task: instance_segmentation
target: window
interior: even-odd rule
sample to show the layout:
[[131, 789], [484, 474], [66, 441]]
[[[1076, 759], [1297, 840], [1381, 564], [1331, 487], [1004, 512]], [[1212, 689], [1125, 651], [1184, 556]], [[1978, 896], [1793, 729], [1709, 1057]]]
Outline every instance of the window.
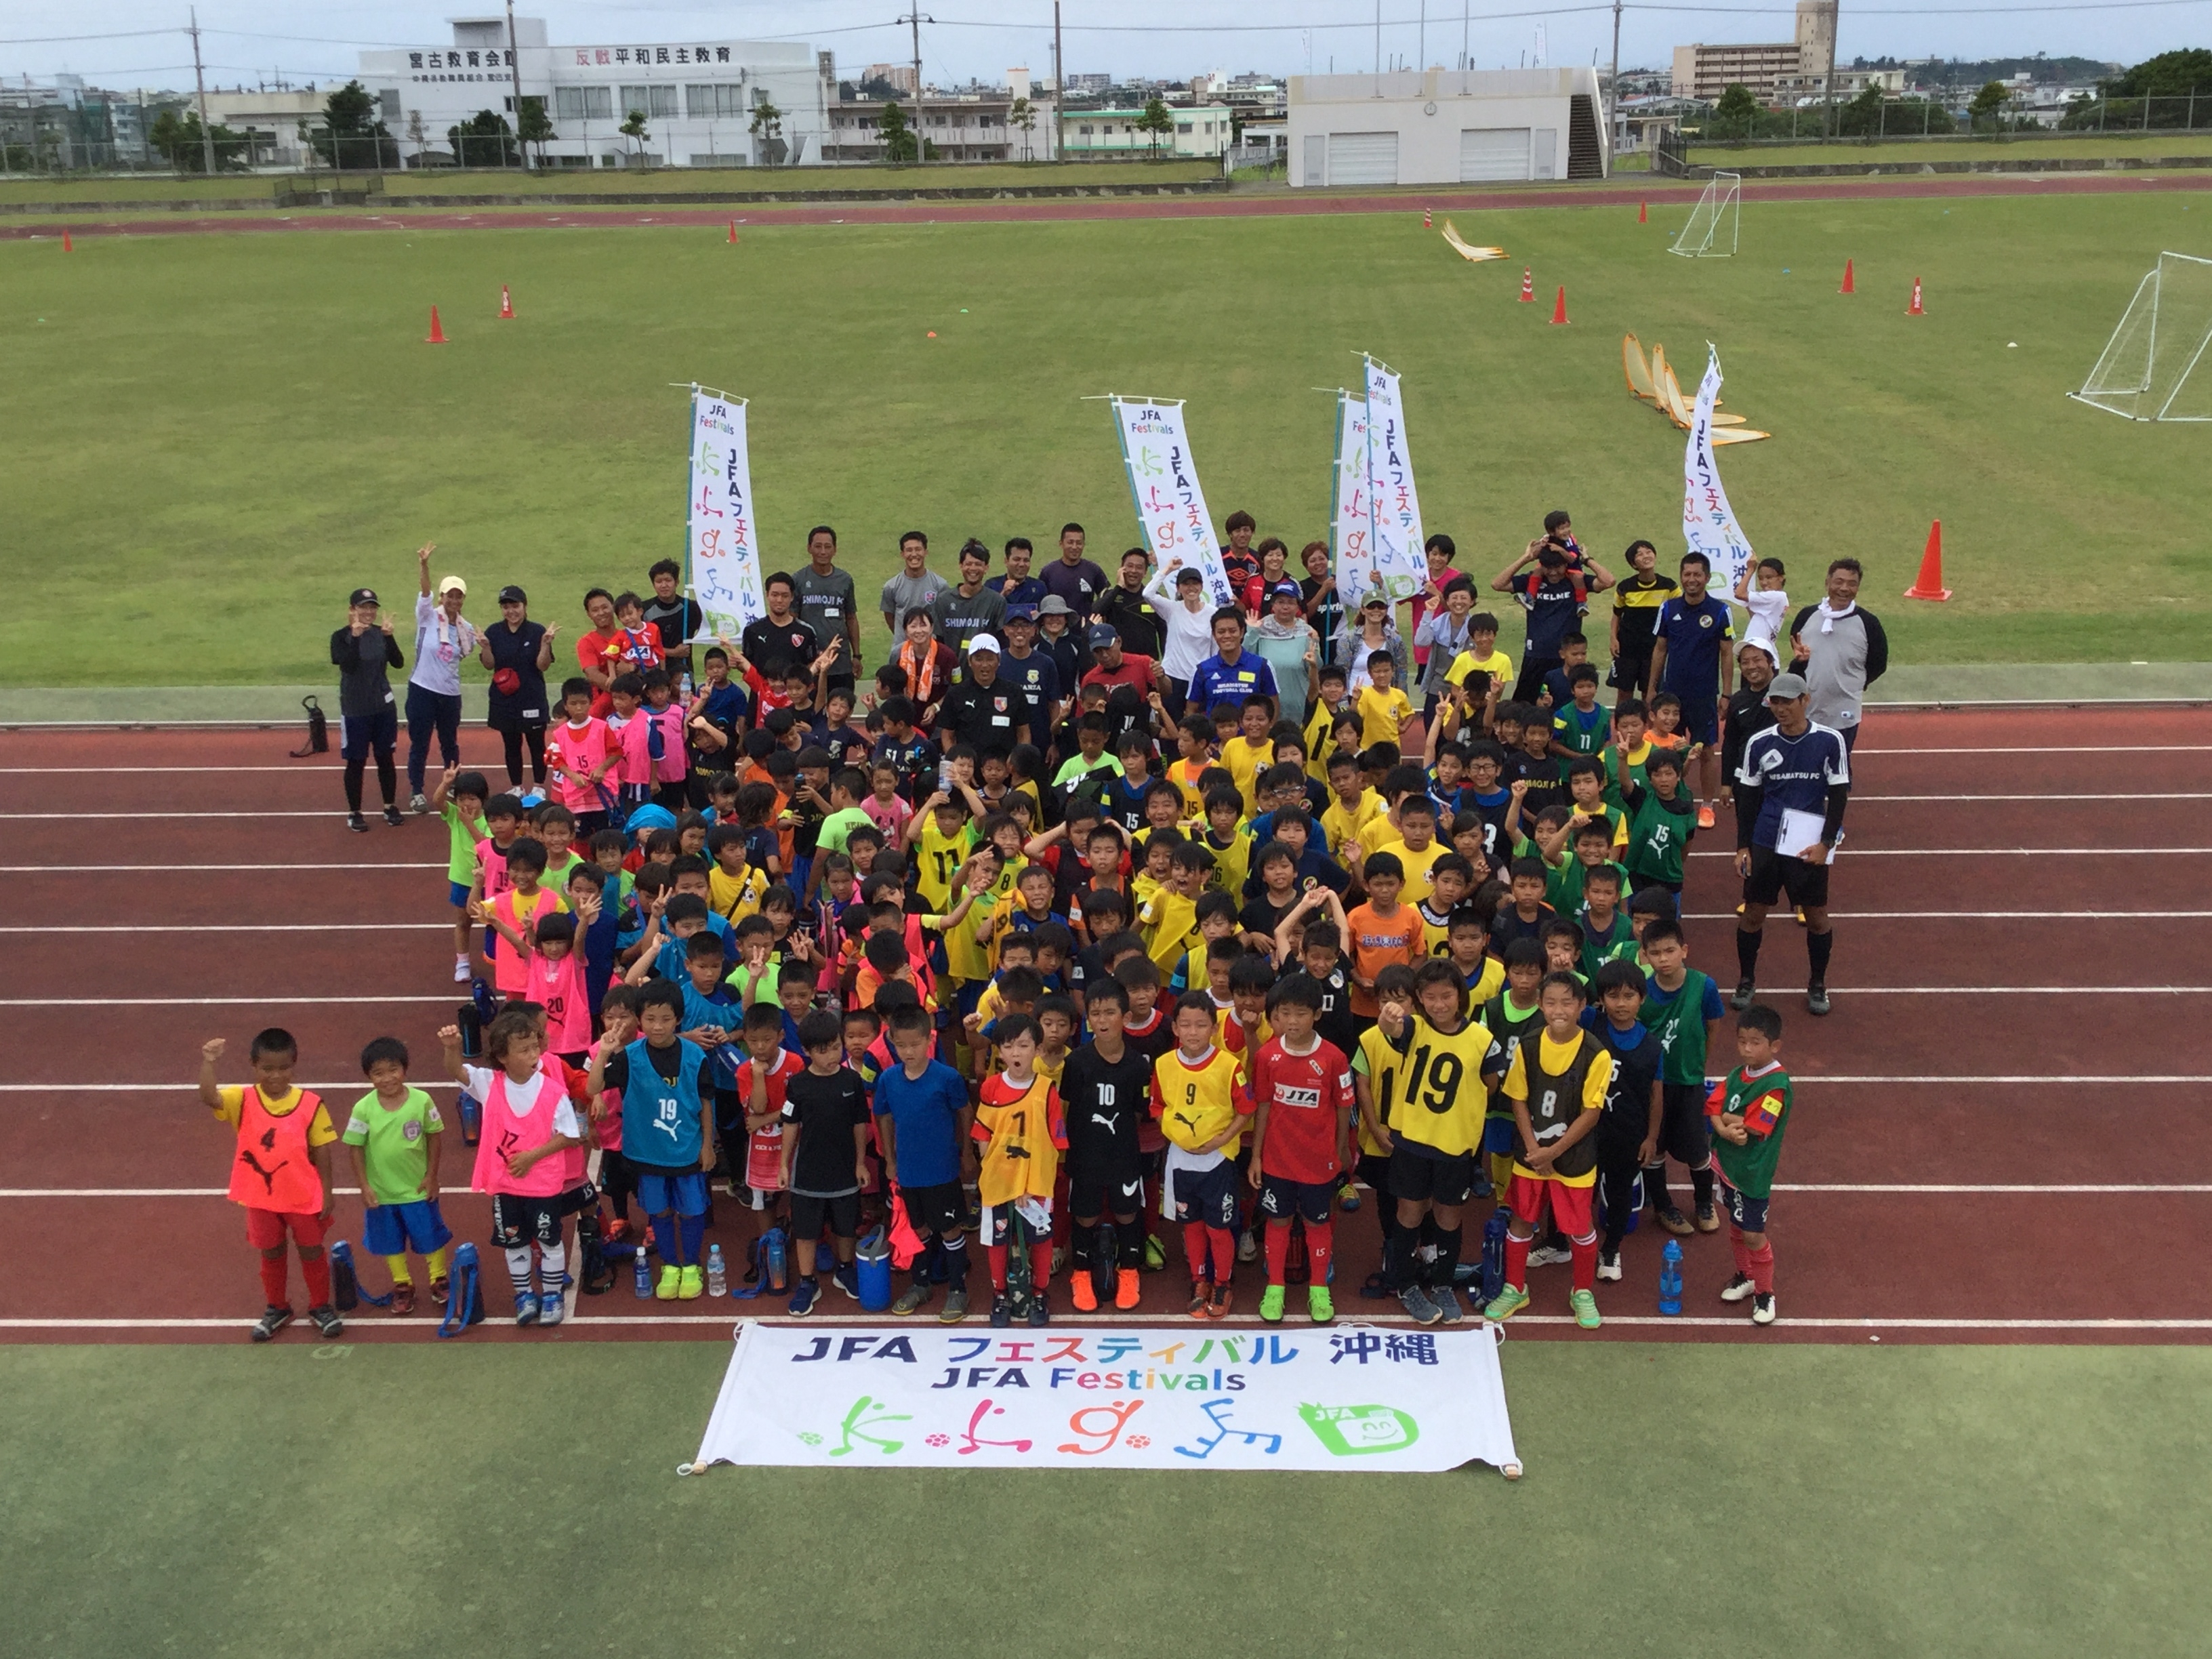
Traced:
[[610, 120], [614, 118], [611, 88], [601, 87], [556, 87], [554, 90], [554, 114], [557, 120]]
[[1088, 125], [1079, 125], [1078, 131], [1079, 136], [1089, 137], [1093, 135], [1093, 128]]
[[673, 86], [653, 86], [631, 85], [620, 88], [620, 110], [624, 118], [630, 112], [641, 112], [651, 118], [674, 118], [678, 113], [678, 88]]
[[400, 94], [397, 88], [386, 88], [378, 93], [380, 118], [388, 124], [398, 124], [402, 118]]
[[745, 113], [744, 88], [737, 85], [709, 84], [695, 84], [685, 87], [686, 113], [693, 119], [735, 118]]
[[1193, 125], [1188, 122], [1178, 122], [1175, 130], [1181, 134], [1188, 134], [1193, 132]]

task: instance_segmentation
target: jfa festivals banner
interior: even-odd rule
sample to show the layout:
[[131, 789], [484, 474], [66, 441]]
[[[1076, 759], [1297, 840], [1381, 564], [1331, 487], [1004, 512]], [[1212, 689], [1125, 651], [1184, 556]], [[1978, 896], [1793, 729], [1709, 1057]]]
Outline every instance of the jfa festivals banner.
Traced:
[[777, 1325], [742, 1323], [735, 1351], [691, 1472], [716, 1463], [866, 1468], [943, 1467], [1445, 1471], [1477, 1460], [1518, 1474], [1494, 1333], [1484, 1327], [1442, 1332], [1345, 1325], [1264, 1331], [990, 1329]]
[[703, 612], [702, 639], [738, 635], [745, 625], [766, 614], [750, 481], [745, 400], [693, 386], [688, 537], [691, 593]]
[[[1407, 443], [1399, 375], [1370, 356], [1364, 360], [1367, 416], [1367, 486], [1371, 514], [1374, 574], [1395, 603], [1420, 592], [1428, 581], [1423, 528]], [[1345, 593], [1347, 606], [1359, 603], [1352, 592]]]
[[1356, 611], [1361, 596], [1376, 585], [1370, 498], [1367, 485], [1367, 404], [1364, 398], [1339, 388], [1331, 527], [1333, 563], [1338, 593], [1345, 605]]
[[1137, 514], [1160, 569], [1176, 562], [1202, 573], [1212, 603], [1218, 607], [1233, 603], [1231, 587], [1197, 476], [1183, 422], [1182, 402], [1155, 402], [1109, 398]]
[[1684, 531], [1687, 550], [1705, 555], [1709, 561], [1716, 588], [1723, 594], [1732, 592], [1745, 568], [1753, 560], [1753, 551], [1732, 511], [1718, 471], [1711, 438], [1712, 413], [1723, 380], [1716, 350], [1709, 345], [1709, 361], [1699, 387], [1685, 456]]

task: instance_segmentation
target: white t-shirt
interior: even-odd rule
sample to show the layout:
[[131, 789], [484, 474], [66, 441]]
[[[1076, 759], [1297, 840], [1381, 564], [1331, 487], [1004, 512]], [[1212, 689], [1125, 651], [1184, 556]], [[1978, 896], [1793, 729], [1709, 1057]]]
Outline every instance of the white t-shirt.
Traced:
[[435, 599], [418, 594], [416, 612], [415, 665], [409, 681], [438, 696], [458, 696], [460, 693], [459, 664], [462, 659], [476, 653], [479, 637], [477, 629], [465, 618], [450, 622]]
[[1778, 632], [1788, 613], [1789, 603], [1785, 590], [1762, 590], [1753, 587], [1742, 603], [1750, 615], [1743, 642], [1760, 646], [1779, 667]]
[[[549, 1085], [550, 1080], [541, 1069], [522, 1084], [507, 1078], [506, 1099], [508, 1109], [517, 1119], [526, 1118], [535, 1108], [540, 1090]], [[564, 1097], [554, 1109], [552, 1130], [555, 1135], [580, 1139], [581, 1130], [572, 1103]], [[495, 1075], [493, 1069], [466, 1065], [464, 1068], [469, 1093], [480, 1102], [488, 1102]]]

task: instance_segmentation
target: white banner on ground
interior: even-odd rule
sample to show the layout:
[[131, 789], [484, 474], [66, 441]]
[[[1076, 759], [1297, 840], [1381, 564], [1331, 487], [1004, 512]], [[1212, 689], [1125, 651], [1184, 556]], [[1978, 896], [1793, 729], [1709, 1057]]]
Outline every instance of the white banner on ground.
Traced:
[[1368, 463], [1367, 405], [1365, 399], [1340, 387], [1338, 393], [1335, 459], [1333, 471], [1331, 538], [1334, 572], [1340, 597], [1356, 612], [1361, 595], [1375, 585], [1372, 514], [1367, 482]]
[[1437, 1332], [1347, 1325], [1252, 1330], [1024, 1328], [1014, 1330], [744, 1322], [695, 1463], [870, 1468], [948, 1467], [1445, 1471], [1474, 1460], [1518, 1471], [1494, 1334], [1484, 1327]]
[[1709, 360], [1698, 391], [1685, 457], [1684, 532], [1687, 550], [1705, 555], [1710, 563], [1713, 590], [1723, 596], [1732, 592], [1744, 568], [1753, 560], [1753, 551], [1732, 510], [1720, 477], [1711, 439], [1712, 414], [1723, 380], [1716, 350], [1709, 344]]
[[1218, 607], [1233, 603], [1230, 583], [1197, 475], [1184, 425], [1182, 401], [1156, 402], [1114, 397], [1109, 398], [1133, 502], [1147, 542], [1161, 569], [1176, 563], [1200, 571], [1212, 603]]
[[746, 435], [746, 401], [693, 386], [687, 526], [691, 593], [703, 612], [702, 639], [740, 635], [744, 626], [765, 614]]
[[[1364, 360], [1367, 410], [1367, 483], [1371, 514], [1375, 574], [1395, 603], [1420, 592], [1428, 581], [1424, 532], [1407, 437], [1399, 375], [1370, 356]], [[1356, 605], [1359, 601], [1347, 592], [1346, 605]]]

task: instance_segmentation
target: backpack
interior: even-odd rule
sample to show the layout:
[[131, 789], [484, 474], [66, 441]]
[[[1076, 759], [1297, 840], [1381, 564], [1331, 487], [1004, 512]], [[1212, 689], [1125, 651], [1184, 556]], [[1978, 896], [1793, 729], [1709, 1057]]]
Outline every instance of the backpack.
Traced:
[[579, 1261], [577, 1278], [580, 1290], [586, 1295], [602, 1295], [612, 1288], [616, 1273], [603, 1246], [602, 1211], [596, 1206], [578, 1214], [577, 1221]]
[[447, 1310], [435, 1333], [441, 1339], [459, 1335], [469, 1327], [482, 1322], [485, 1316], [482, 1302], [479, 1260], [474, 1243], [463, 1242], [455, 1248], [450, 1267]]

